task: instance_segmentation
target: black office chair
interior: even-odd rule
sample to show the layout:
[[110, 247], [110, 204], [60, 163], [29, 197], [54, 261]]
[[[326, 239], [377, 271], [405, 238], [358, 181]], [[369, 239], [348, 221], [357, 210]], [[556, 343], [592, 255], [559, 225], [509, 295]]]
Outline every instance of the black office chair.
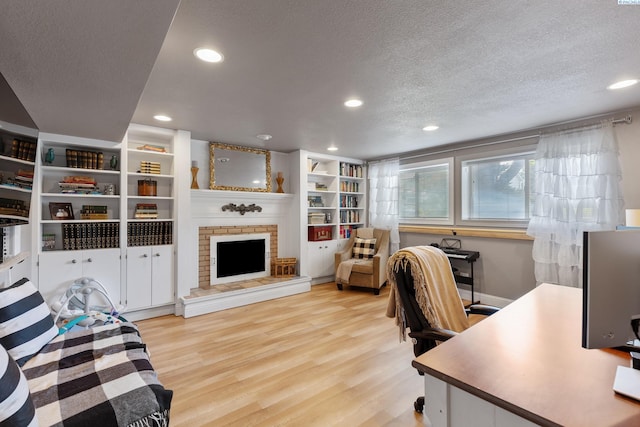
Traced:
[[[409, 329], [409, 336], [412, 340], [413, 344], [414, 355], [417, 357], [430, 350], [440, 343], [445, 341], [455, 336], [457, 332], [445, 329], [432, 327], [424, 314], [420, 308], [415, 295], [414, 279], [411, 270], [411, 263], [405, 262], [402, 267], [392, 272], [393, 276], [389, 278], [393, 293], [393, 286], [397, 286], [399, 299], [398, 303], [403, 312], [404, 322], [404, 327]], [[475, 304], [465, 309], [467, 316], [471, 314], [490, 315], [499, 310], [499, 308], [485, 305]], [[414, 408], [416, 412], [422, 413], [424, 406], [424, 396], [419, 396], [414, 403]], [[389, 260], [389, 267], [398, 258], [395, 254]], [[418, 371], [419, 375], [424, 375], [422, 372]]]

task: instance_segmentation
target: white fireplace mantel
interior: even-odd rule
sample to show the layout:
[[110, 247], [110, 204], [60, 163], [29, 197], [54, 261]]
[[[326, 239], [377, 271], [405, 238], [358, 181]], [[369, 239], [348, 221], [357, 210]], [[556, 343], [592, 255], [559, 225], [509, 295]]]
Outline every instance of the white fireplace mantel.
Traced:
[[[191, 215], [194, 220], [203, 219], [211, 219], [222, 220], [226, 225], [235, 222], [241, 224], [251, 222], [257, 219], [261, 220], [279, 218], [290, 215], [296, 196], [292, 194], [277, 193], [233, 191], [211, 190], [191, 190]], [[262, 212], [246, 212], [243, 216], [239, 212], [221, 211], [223, 206], [231, 203], [238, 205], [243, 204], [247, 205], [254, 204], [262, 208]]]

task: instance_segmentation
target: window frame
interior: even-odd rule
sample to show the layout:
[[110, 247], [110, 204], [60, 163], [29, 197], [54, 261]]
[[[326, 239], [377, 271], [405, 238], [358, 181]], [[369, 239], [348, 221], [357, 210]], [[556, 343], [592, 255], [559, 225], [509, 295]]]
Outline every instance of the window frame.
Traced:
[[[455, 224], [462, 226], [498, 227], [503, 228], [527, 228], [530, 219], [502, 219], [498, 218], [478, 219], [462, 219], [463, 197], [466, 197], [463, 193], [463, 163], [471, 161], [479, 161], [495, 159], [502, 159], [507, 160], [514, 157], [525, 157], [529, 155], [535, 159], [536, 144], [533, 144], [475, 153], [456, 157], [455, 159], [457, 174], [456, 197]], [[533, 189], [529, 187], [529, 191], [525, 193], [525, 208], [528, 209], [530, 204], [530, 199]], [[525, 185], [529, 186], [531, 173], [535, 172], [530, 168], [525, 173]]]
[[[449, 214], [447, 218], [407, 218], [401, 217], [399, 211], [399, 224], [410, 224], [414, 225], [418, 224], [429, 225], [453, 225], [455, 220], [455, 186], [457, 174], [455, 168], [455, 157], [446, 157], [431, 160], [408, 163], [401, 164], [399, 168], [399, 176], [404, 171], [427, 168], [442, 165], [447, 165], [449, 174], [448, 191], [448, 208]], [[399, 202], [401, 201], [399, 193]]]

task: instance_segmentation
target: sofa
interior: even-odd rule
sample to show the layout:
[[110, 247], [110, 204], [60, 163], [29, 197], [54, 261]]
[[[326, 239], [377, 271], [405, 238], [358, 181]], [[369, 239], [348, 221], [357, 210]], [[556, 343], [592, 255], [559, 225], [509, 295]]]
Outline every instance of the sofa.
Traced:
[[6, 288], [0, 289], [0, 425], [15, 426], [168, 426], [172, 391], [164, 388], [158, 379], [136, 325], [119, 319], [97, 326], [66, 331], [56, 325], [48, 307], [34, 284], [25, 278]]

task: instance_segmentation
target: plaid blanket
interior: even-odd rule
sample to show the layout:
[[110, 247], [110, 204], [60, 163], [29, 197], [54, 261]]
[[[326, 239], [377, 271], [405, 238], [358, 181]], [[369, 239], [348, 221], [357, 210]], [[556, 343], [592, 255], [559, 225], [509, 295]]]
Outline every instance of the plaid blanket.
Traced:
[[106, 325], [84, 330], [68, 332], [55, 338], [22, 367], [30, 388], [40, 426], [168, 426], [172, 391], [164, 389], [158, 380], [136, 326], [131, 323], [125, 323]]

